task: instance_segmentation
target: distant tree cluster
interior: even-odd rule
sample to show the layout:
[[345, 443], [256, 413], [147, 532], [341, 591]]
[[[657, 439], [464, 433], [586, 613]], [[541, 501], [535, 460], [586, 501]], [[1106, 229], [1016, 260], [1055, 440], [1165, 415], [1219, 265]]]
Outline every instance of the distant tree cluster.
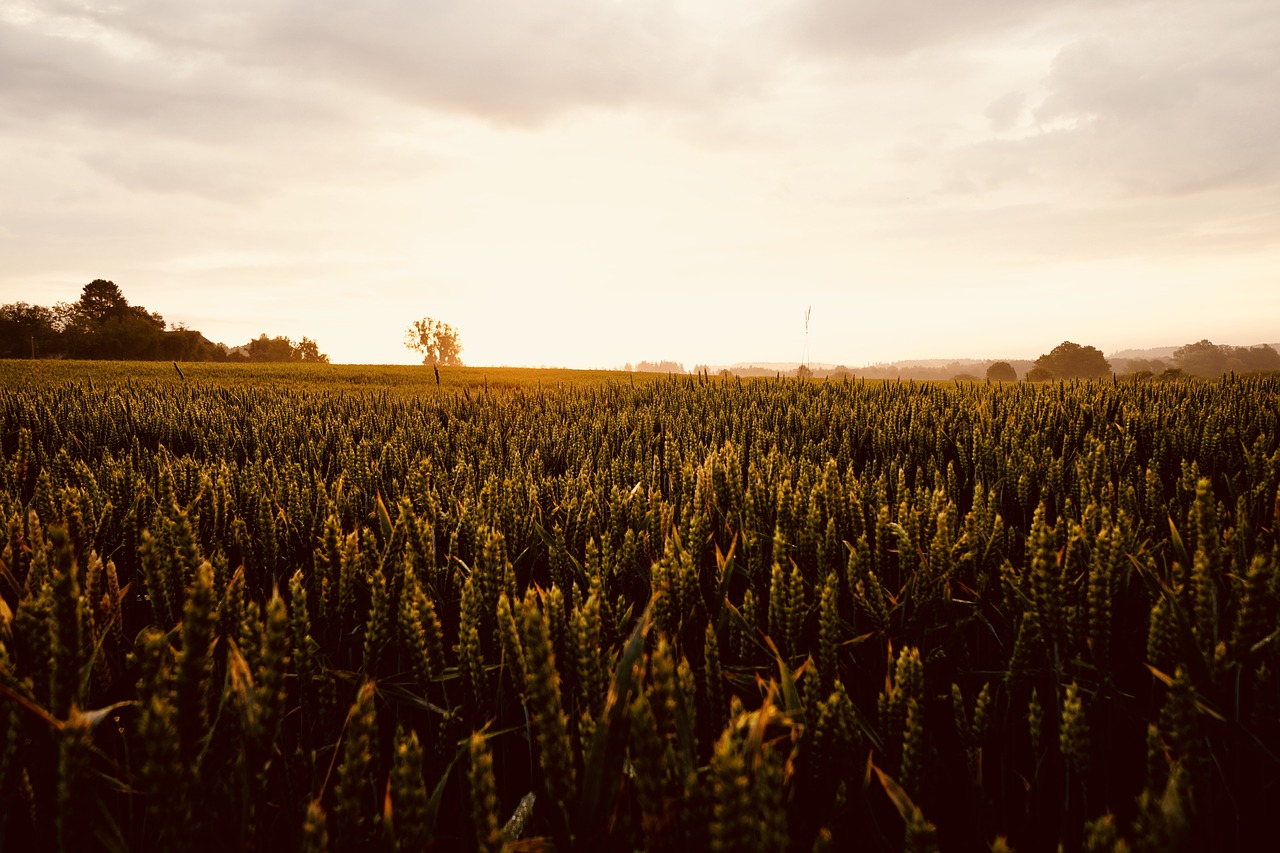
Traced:
[[1280, 372], [1280, 355], [1273, 346], [1266, 344], [1244, 347], [1215, 344], [1206, 339], [1180, 347], [1167, 358], [1133, 358], [1122, 360], [1118, 371], [1129, 377], [1141, 380], [1171, 381], [1188, 377], [1215, 378], [1227, 373], [1247, 374], [1252, 373]]
[[[1118, 361], [1118, 369], [1127, 376], [1146, 380], [1173, 381], [1187, 377], [1214, 378], [1227, 373], [1255, 373], [1280, 371], [1280, 355], [1274, 347], [1266, 344], [1244, 347], [1215, 344], [1206, 339], [1180, 347], [1173, 352], [1171, 362], [1156, 358], [1132, 358]], [[1030, 381], [1043, 381], [1055, 379], [1103, 379], [1111, 373], [1111, 365], [1096, 348], [1064, 342], [1049, 353], [1041, 356], [1025, 377]]]
[[320, 352], [316, 343], [304, 337], [296, 346], [286, 338], [268, 338], [265, 334], [241, 348], [231, 349], [206, 339], [201, 333], [181, 326], [167, 329], [162, 315], [129, 303], [120, 288], [111, 280], [97, 279], [84, 286], [79, 299], [73, 303], [59, 302], [53, 308], [20, 302], [0, 306], [0, 358], [51, 358], [129, 360], [222, 361], [232, 360], [328, 362], [328, 357]]
[[645, 360], [637, 362], [634, 367], [629, 363], [623, 367], [626, 372], [641, 372], [682, 374], [686, 372], [683, 364], [668, 360], [652, 362]]
[[318, 344], [304, 336], [299, 344], [295, 344], [287, 337], [270, 338], [264, 333], [257, 338], [251, 341], [241, 349], [244, 353], [234, 352], [231, 357], [233, 361], [237, 355], [241, 355], [250, 362], [282, 362], [329, 363], [329, 356], [319, 352]]
[[1185, 345], [1175, 351], [1173, 357], [1176, 367], [1188, 375], [1209, 378], [1232, 372], [1239, 373], [1274, 371], [1280, 370], [1280, 354], [1272, 347], [1266, 344], [1250, 347], [1238, 347], [1214, 344], [1206, 339]]
[[140, 306], [130, 305], [117, 285], [110, 281], [98, 279], [84, 286], [80, 298], [74, 303], [58, 303], [52, 308], [20, 302], [0, 306], [0, 356], [12, 358], [55, 357], [93, 359], [157, 359], [173, 357], [170, 352], [191, 343], [185, 340], [167, 340], [163, 317]]
[[1159, 374], [1169, 369], [1170, 365], [1164, 360], [1157, 358], [1133, 358], [1123, 361], [1123, 370], [1117, 370], [1131, 376], [1151, 376]]

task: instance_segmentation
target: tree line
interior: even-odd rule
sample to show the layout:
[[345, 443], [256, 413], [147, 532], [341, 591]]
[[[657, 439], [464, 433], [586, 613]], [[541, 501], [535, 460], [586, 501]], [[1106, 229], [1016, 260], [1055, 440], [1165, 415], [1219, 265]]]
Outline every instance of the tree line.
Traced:
[[[1121, 370], [1116, 370], [1097, 348], [1066, 341], [1039, 357], [1023, 378], [1029, 381], [1049, 381], [1057, 379], [1099, 379], [1108, 377], [1114, 372], [1137, 378], [1170, 380], [1188, 377], [1213, 378], [1229, 373], [1249, 374], [1280, 371], [1280, 355], [1275, 348], [1267, 344], [1244, 347], [1215, 344], [1206, 339], [1176, 348], [1171, 359], [1116, 359]], [[1008, 362], [993, 362], [987, 370], [987, 379], [994, 381], [1017, 381], [1016, 372]]]
[[270, 337], [265, 333], [241, 346], [231, 347], [208, 340], [204, 335], [181, 324], [167, 326], [161, 314], [130, 303], [113, 281], [97, 279], [84, 286], [76, 302], [60, 302], [51, 307], [16, 302], [0, 306], [0, 358], [58, 358], [100, 360], [135, 360], [297, 362], [328, 363], [329, 357], [319, 351], [318, 343], [304, 336], [298, 344], [283, 336]]
[[1033, 360], [993, 360], [974, 359], [945, 362], [941, 360], [882, 363], [853, 368], [844, 365], [810, 367], [806, 365], [783, 369], [778, 366], [737, 366], [713, 369], [702, 363], [687, 372], [682, 364], [672, 361], [628, 363], [620, 369], [629, 372], [691, 373], [743, 378], [783, 376], [822, 379], [863, 379], [933, 381], [979, 381], [1012, 382], [1023, 380], [1034, 382], [1079, 379], [1132, 378], [1141, 381], [1168, 381], [1191, 377], [1213, 378], [1230, 373], [1242, 375], [1280, 372], [1280, 354], [1272, 345], [1236, 346], [1214, 344], [1206, 339], [1177, 348], [1166, 358], [1107, 358], [1098, 348], [1065, 341]]

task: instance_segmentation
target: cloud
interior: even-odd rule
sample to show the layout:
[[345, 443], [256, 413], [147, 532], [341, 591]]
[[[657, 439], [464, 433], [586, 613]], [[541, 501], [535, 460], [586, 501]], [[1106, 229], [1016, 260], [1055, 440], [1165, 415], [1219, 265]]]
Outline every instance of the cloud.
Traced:
[[967, 2], [941, 2], [937, 0], [801, 0], [783, 12], [797, 40], [806, 47], [841, 55], [849, 60], [903, 55], [943, 46], [968, 39], [986, 39], [997, 33], [1024, 26], [1064, 10], [1104, 6], [1111, 7], [1131, 0], [971, 0]]
[[371, 0], [361, 3], [287, 0], [166, 2], [137, 0], [113, 4], [82, 2], [16, 3], [0, 11], [0, 51], [6, 71], [0, 78], [0, 135], [34, 139], [64, 150], [118, 185], [149, 193], [192, 195], [223, 202], [258, 202], [294, 181], [312, 179], [349, 183], [390, 181], [397, 167], [415, 175], [432, 166], [430, 144], [390, 151], [380, 140], [422, 133], [422, 122], [451, 116], [495, 126], [535, 129], [576, 110], [665, 110], [701, 124], [713, 122], [722, 104], [763, 84], [768, 71], [750, 47], [725, 35], [752, 30], [748, 25], [717, 29], [664, 3], [642, 4], [588, 0], [545, 0], [536, 4], [495, 0]]
[[106, 27], [82, 15], [45, 15], [0, 23], [0, 54], [5, 56], [6, 75], [0, 79], [0, 101], [9, 127], [31, 127], [33, 123], [63, 120], [202, 137], [218, 136], [224, 129], [271, 119], [298, 118], [288, 99], [271, 99], [250, 86], [233, 68], [224, 68], [216, 56], [179, 53], [172, 44], [161, 48], [139, 40], [123, 29]]
[[999, 99], [986, 110], [996, 136], [952, 150], [949, 184], [984, 191], [1016, 184], [1067, 187], [1104, 196], [1113, 193], [1172, 196], [1239, 187], [1265, 188], [1280, 182], [1280, 106], [1273, 95], [1280, 87], [1280, 26], [1244, 32], [1201, 30], [1199, 38], [1179, 40], [1148, 39], [1135, 32], [1075, 40], [1060, 48], [1039, 86], [1039, 97], [1032, 103], [1019, 94]]
[[407, 167], [418, 173], [429, 156], [419, 154], [407, 165], [405, 151], [388, 151], [376, 138], [387, 126], [369, 115], [377, 105], [315, 75], [300, 74], [256, 56], [265, 22], [247, 5], [240, 16], [229, 3], [222, 14], [199, 4], [141, 3], [99, 8], [90, 4], [61, 3], [37, 9], [13, 7], [0, 14], [0, 51], [7, 72], [0, 76], [0, 139], [38, 141], [42, 149], [75, 159], [122, 187], [147, 193], [196, 196], [221, 202], [255, 202], [296, 181], [321, 177], [336, 184], [391, 182]]
[[[823, 75], [832, 92], [841, 80], [848, 89], [898, 93], [900, 105], [882, 101], [872, 104], [890, 163], [904, 175], [908, 161], [916, 181], [932, 174], [932, 191], [956, 194], [1020, 193], [1016, 201], [1105, 200], [1129, 195], [1167, 197], [1241, 187], [1263, 191], [1280, 181], [1280, 100], [1280, 23], [1273, 0], [1193, 0], [1172, 4], [1140, 0], [976, 0], [962, 4], [927, 0], [803, 0], [778, 10], [779, 28], [791, 34], [797, 55]], [[903, 107], [919, 116], [915, 123], [903, 120]]]
[[1020, 92], [1011, 92], [993, 101], [987, 108], [984, 114], [995, 131], [1007, 131], [1014, 127], [1023, 111], [1026, 100], [1025, 94]]
[[637, 105], [681, 109], [704, 109], [716, 100], [759, 84], [763, 72], [749, 44], [740, 43], [750, 27], [711, 27], [665, 3], [601, 2], [597, 0], [542, 0], [536, 4], [503, 0], [367, 0], [357, 3], [334, 0], [277, 0], [173, 3], [146, 0], [122, 4], [60, 3], [39, 14], [13, 15], [0, 35], [0, 48], [19, 73], [0, 85], [11, 98], [17, 92], [28, 105], [137, 115], [145, 104], [166, 104], [169, 123], [179, 123], [199, 114], [199, 101], [221, 94], [229, 98], [223, 108], [295, 105], [299, 95], [314, 105], [314, 87], [331, 86], [333, 100], [386, 97], [434, 110], [457, 112], [507, 124], [533, 125], [580, 107], [617, 108]]
[[425, 107], [463, 112], [502, 122], [531, 125], [576, 107], [619, 107], [633, 105], [696, 107], [739, 88], [751, 74], [747, 64], [695, 23], [664, 5], [572, 0], [546, 0], [536, 3], [512, 3], [499, 0], [439, 0], [429, 3], [377, 0], [361, 3], [308, 1], [281, 4], [266, 20], [253, 47], [260, 60], [285, 63], [321, 76], [357, 83]]
[[1180, 44], [1150, 46], [1139, 40], [1091, 40], [1070, 44], [1057, 56], [1046, 84], [1049, 94], [1036, 111], [1039, 121], [1072, 122], [1084, 165], [1099, 175], [1137, 192], [1164, 194], [1191, 193], [1244, 184], [1265, 185], [1280, 179], [1280, 151], [1274, 143], [1280, 135], [1280, 108], [1273, 93], [1280, 91], [1280, 28], [1249, 35], [1206, 34], [1206, 38]]

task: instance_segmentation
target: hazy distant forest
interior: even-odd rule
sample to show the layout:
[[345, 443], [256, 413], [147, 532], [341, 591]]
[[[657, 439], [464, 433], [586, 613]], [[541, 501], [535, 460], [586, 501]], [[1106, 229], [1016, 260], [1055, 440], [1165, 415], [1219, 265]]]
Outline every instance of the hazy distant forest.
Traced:
[[[716, 369], [704, 364], [696, 365], [692, 373], [746, 378], [755, 377], [796, 376], [823, 379], [907, 379], [925, 381], [1041, 381], [1119, 377], [1153, 381], [1169, 381], [1189, 377], [1212, 378], [1231, 373], [1245, 375], [1280, 371], [1280, 354], [1271, 343], [1246, 347], [1216, 344], [1206, 339], [1179, 347], [1162, 350], [1131, 351], [1108, 359], [1097, 348], [1066, 341], [1034, 360], [959, 360], [905, 361], [850, 368], [842, 365], [830, 366], [735, 365]], [[633, 366], [629, 363], [622, 368], [627, 371], [681, 374], [687, 372], [682, 364], [672, 361], [640, 361]]]

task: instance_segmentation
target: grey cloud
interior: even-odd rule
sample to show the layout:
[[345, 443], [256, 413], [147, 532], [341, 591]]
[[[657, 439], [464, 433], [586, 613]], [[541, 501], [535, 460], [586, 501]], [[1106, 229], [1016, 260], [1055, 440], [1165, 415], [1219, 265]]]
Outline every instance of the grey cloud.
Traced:
[[992, 102], [984, 112], [994, 131], [1006, 131], [1013, 127], [1017, 122], [1024, 109], [1026, 98], [1025, 94], [1020, 92], [1013, 92], [1005, 95]]
[[20, 130], [32, 128], [42, 122], [67, 122], [92, 126], [131, 127], [154, 134], [206, 140], [239, 139], [286, 125], [295, 126], [331, 120], [332, 110], [287, 90], [282, 82], [229, 65], [216, 54], [187, 52], [166, 44], [162, 50], [112, 51], [103, 40], [86, 40], [0, 22], [0, 56], [4, 56], [6, 73], [0, 76], [0, 125]]
[[[800, 34], [804, 60], [815, 56], [829, 86], [848, 79], [825, 60], [835, 56], [908, 54], [932, 47], [930, 63], [958, 55], [960, 41], [979, 49], [1006, 30], [1093, 12], [1104, 33], [1116, 3], [1102, 0], [898, 0], [801, 0], [782, 6], [766, 27], [710, 30], [669, 4], [578, 0], [511, 2], [500, 0], [347, 0], [134, 1], [107, 5], [67, 2], [41, 5], [97, 35], [71, 39], [62, 27], [23, 27], [0, 19], [0, 131], [47, 138], [83, 151], [86, 160], [121, 181], [142, 181], [146, 160], [154, 154], [163, 187], [224, 198], [273, 181], [263, 165], [296, 148], [285, 170], [302, 170], [295, 158], [341, 159], [341, 151], [313, 152], [377, 126], [373, 116], [386, 99], [517, 125], [535, 125], [580, 107], [672, 107], [703, 128], [723, 128], [724, 103], [763, 92], [790, 65], [772, 31]], [[1011, 92], [985, 105], [989, 127], [1005, 136], [1030, 114], [1054, 131], [1011, 141], [996, 139], [950, 152], [948, 186], [981, 190], [1042, 179], [1106, 180], [1140, 192], [1183, 192], [1235, 182], [1273, 179], [1280, 170], [1275, 93], [1280, 40], [1271, 0], [1228, 0], [1152, 7], [1176, 32], [1196, 9], [1210, 25], [1191, 29], [1195, 40], [1163, 44], [1159, 32], [1083, 41], [1064, 47], [1036, 96], [1034, 81], [1010, 81]], [[132, 132], [134, 151], [105, 150], [98, 128], [113, 128], [121, 145]], [[201, 151], [208, 147], [209, 173], [197, 180], [183, 173], [201, 167]], [[1118, 0], [1126, 9], [1144, 0]]]
[[313, 2], [281, 5], [261, 32], [254, 48], [260, 59], [291, 64], [310, 73], [357, 82], [426, 107], [450, 109], [514, 123], [533, 123], [574, 107], [643, 104], [693, 106], [735, 89], [752, 76], [745, 64], [667, 8], [589, 0], [547, 0], [537, 3], [511, 3], [498, 0], [440, 0], [428, 4], [386, 0], [361, 3]]
[[[1030, 110], [1041, 130], [1013, 140], [993, 139], [952, 152], [953, 183], [983, 189], [1032, 179], [1116, 189], [1133, 194], [1178, 195], [1238, 186], [1265, 187], [1280, 182], [1280, 100], [1280, 21], [1246, 28], [1235, 28], [1236, 18], [1219, 21], [1183, 23], [1183, 40], [1150, 38], [1136, 32], [1073, 42], [1060, 50], [1043, 82], [1044, 96]], [[1247, 12], [1251, 4], [1236, 5]]]
[[1129, 0], [950, 0], [799, 0], [795, 7], [784, 12], [792, 30], [804, 45], [843, 54], [849, 58], [876, 57], [904, 54], [942, 45], [956, 40], [1025, 25], [1054, 12], [1078, 7], [1113, 6]]
[[101, 9], [62, 4], [63, 17], [27, 25], [0, 19], [0, 51], [6, 73], [0, 76], [0, 135], [42, 140], [45, 145], [77, 159], [119, 185], [145, 192], [196, 196], [221, 202], [252, 203], [311, 170], [324, 170], [330, 182], [391, 180], [389, 173], [404, 163], [384, 152], [373, 162], [360, 139], [369, 131], [356, 117], [361, 107], [335, 101], [333, 88], [320, 81], [296, 78], [264, 64], [255, 65], [244, 46], [245, 18], [209, 23], [196, 11], [194, 29], [184, 29], [178, 4]]
[[[207, 132], [204, 117], [238, 127], [354, 111], [371, 98], [388, 97], [430, 109], [453, 111], [503, 123], [534, 124], [575, 108], [644, 105], [700, 110], [737, 93], [754, 91], [767, 76], [767, 65], [749, 43], [749, 28], [712, 32], [667, 4], [602, 3], [595, 0], [543, 0], [533, 3], [498, 0], [368, 0], [361, 2], [278, 0], [173, 3], [139, 0], [118, 4], [63, 2], [46, 6], [60, 16], [57, 27], [13, 27], [0, 23], [0, 52], [10, 73], [0, 83], [0, 104], [18, 105], [29, 115], [76, 114], [92, 120], [135, 121], [161, 127], [166, 133]], [[96, 33], [96, 38], [68, 38], [67, 25]]]

